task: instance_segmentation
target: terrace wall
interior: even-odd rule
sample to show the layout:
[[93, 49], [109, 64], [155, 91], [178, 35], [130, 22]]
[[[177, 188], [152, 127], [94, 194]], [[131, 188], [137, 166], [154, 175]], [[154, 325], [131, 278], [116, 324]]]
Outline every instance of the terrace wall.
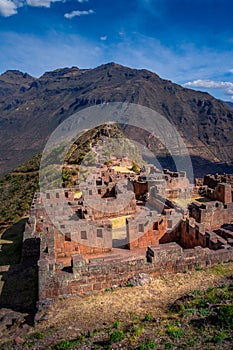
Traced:
[[55, 261], [47, 258], [42, 258], [39, 262], [39, 301], [49, 298], [54, 298], [87, 293], [103, 290], [114, 285], [121, 285], [126, 283], [128, 279], [137, 273], [148, 273], [155, 277], [165, 274], [171, 274], [193, 269], [197, 266], [203, 267], [210, 266], [219, 262], [225, 262], [233, 259], [233, 248], [226, 249], [222, 249], [214, 251], [207, 248], [198, 247], [191, 249], [183, 250], [180, 246], [175, 243], [173, 243], [148, 248], [147, 253], [147, 257], [140, 256], [136, 258], [124, 258], [120, 256], [108, 256], [97, 259], [90, 259], [88, 263], [83, 259], [82, 255], [74, 255], [72, 261], [72, 271], [71, 273], [60, 270], [56, 270]]

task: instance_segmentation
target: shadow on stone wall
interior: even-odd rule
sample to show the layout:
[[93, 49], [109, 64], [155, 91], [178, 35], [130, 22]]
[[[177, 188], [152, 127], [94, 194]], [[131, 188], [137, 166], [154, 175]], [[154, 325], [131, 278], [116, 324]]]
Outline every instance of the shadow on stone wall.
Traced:
[[0, 307], [10, 309], [16, 311], [30, 314], [33, 317], [36, 311], [36, 303], [38, 299], [38, 271], [37, 262], [39, 258], [40, 246], [40, 240], [37, 238], [32, 238], [26, 239], [23, 243], [23, 233], [27, 219], [23, 219], [4, 232], [2, 236], [3, 243], [0, 255]]

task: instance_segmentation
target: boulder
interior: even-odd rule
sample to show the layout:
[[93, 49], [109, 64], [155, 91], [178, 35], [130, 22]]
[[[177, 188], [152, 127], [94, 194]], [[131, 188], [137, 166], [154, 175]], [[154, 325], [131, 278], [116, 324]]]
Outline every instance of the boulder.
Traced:
[[150, 275], [143, 273], [138, 273], [132, 277], [128, 280], [128, 284], [132, 285], [133, 286], [142, 286], [147, 285], [151, 283], [152, 279], [150, 276]]

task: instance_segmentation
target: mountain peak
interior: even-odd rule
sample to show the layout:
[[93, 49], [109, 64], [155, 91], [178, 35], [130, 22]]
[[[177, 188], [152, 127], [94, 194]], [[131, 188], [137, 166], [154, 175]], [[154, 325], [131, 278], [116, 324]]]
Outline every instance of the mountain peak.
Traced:
[[[0, 95], [2, 99], [1, 107], [0, 140], [0, 160], [2, 160], [1, 169], [7, 168], [3, 160], [8, 159], [16, 166], [16, 158], [12, 150], [21, 150], [22, 155], [21, 159], [25, 159], [29, 152], [39, 152], [44, 146], [45, 141], [57, 126], [70, 116], [84, 108], [95, 105], [116, 102], [125, 102], [138, 104], [148, 107], [164, 116], [176, 127], [189, 147], [190, 153], [199, 160], [203, 158], [209, 161], [231, 162], [233, 149], [232, 142], [232, 127], [233, 113], [231, 107], [206, 93], [191, 90], [163, 79], [154, 73], [144, 69], [127, 68], [114, 62], [110, 62], [93, 69], [80, 69], [76, 67], [59, 68], [51, 72], [47, 72], [41, 77], [37, 79], [18, 71], [8, 71], [0, 77]], [[143, 135], [138, 133], [138, 142], [144, 142]]]
[[21, 84], [26, 82], [30, 82], [36, 79], [28, 74], [29, 73], [22, 72], [18, 70], [7, 70], [7, 71], [0, 75], [0, 79], [8, 83]]
[[40, 78], [40, 79], [47, 78], [56, 78], [67, 77], [71, 77], [80, 74], [80, 73], [82, 70], [75, 66], [71, 66], [73, 67], [58, 68], [52, 71], [48, 71], [43, 74]]
[[122, 69], [133, 70], [133, 68], [128, 67], [117, 63], [115, 62], [110, 62], [103, 64], [93, 69], [104, 69], [113, 68]]

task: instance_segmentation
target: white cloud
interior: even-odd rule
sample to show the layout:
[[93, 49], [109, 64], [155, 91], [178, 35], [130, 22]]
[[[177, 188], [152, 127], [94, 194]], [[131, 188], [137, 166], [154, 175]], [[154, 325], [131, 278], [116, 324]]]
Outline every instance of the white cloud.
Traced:
[[196, 80], [192, 82], [188, 82], [184, 84], [187, 87], [204, 88], [219, 88], [224, 89], [233, 88], [233, 83], [231, 82], [225, 82], [209, 80]]
[[49, 8], [51, 3], [61, 1], [63, 0], [26, 0], [26, 4], [30, 6], [37, 7], [45, 7]]
[[[25, 6], [38, 7], [43, 7], [50, 8], [51, 4], [57, 2], [65, 2], [68, 0], [0, 0], [0, 15], [5, 16], [3, 17], [8, 17], [18, 13], [18, 8], [21, 7]], [[70, 13], [66, 13], [63, 17], [70, 19], [76, 16], [88, 15], [94, 13], [94, 11], [90, 9], [91, 10], [85, 11], [73, 11]], [[85, 3], [89, 1], [90, 0], [77, 0], [78, 3]]]
[[106, 41], [107, 39], [107, 35], [103, 36], [101, 36], [100, 39], [102, 41]]
[[233, 84], [232, 82], [224, 81], [203, 80], [195, 80], [192, 82], [188, 82], [184, 84], [184, 86], [192, 88], [200, 88], [219, 89], [224, 90], [225, 95], [227, 95], [231, 96], [231, 99], [233, 99]]
[[11, 16], [15, 14], [17, 14], [17, 8], [19, 7], [15, 1], [7, 0], [0, 0], [0, 14], [5, 17], [7, 17]]
[[44, 7], [49, 8], [51, 4], [51, 3], [60, 2], [65, 2], [68, 0], [0, 0], [0, 15], [5, 16], [3, 17], [8, 17], [18, 13], [18, 8], [25, 6], [40, 7]]
[[230, 69], [229, 72], [233, 74], [233, 69]]
[[90, 10], [86, 10], [82, 11], [76, 10], [69, 13], [67, 13], [63, 16], [66, 17], [64, 18], [71, 19], [77, 16], [89, 15], [94, 13], [94, 12], [91, 8]]

